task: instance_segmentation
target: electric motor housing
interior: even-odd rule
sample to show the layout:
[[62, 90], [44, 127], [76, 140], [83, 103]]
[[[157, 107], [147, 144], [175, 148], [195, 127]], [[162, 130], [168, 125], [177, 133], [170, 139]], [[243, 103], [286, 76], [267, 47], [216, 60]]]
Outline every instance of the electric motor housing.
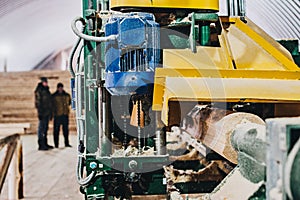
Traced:
[[154, 73], [155, 68], [159, 65], [160, 55], [160, 39], [159, 24], [155, 22], [155, 19], [153, 15], [149, 13], [115, 13], [110, 18], [105, 26], [105, 36], [116, 35], [118, 40], [107, 42], [105, 46], [105, 61], [106, 65], [105, 86], [112, 95], [128, 95], [136, 92], [136, 89], [153, 83]]

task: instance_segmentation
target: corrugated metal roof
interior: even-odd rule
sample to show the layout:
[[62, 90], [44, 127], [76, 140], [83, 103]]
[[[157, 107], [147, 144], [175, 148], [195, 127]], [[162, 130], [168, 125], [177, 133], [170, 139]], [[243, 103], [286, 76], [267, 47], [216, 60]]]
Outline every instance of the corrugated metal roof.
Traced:
[[284, 38], [287, 39], [291, 38], [295, 38], [300, 39], [300, 0], [250, 0], [245, 2], [247, 7], [246, 15], [259, 26], [263, 29], [275, 39], [280, 39]]
[[1, 0], [0, 3], [0, 18], [5, 15], [11, 12], [12, 11], [13, 11], [24, 5], [26, 5], [26, 4], [31, 2], [35, 0], [12, 0], [14, 1], [10, 0]]

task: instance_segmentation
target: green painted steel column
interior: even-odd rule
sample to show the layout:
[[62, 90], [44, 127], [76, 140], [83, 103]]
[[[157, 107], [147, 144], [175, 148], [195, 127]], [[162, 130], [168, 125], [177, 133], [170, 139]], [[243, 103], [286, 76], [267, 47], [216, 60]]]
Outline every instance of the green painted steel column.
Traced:
[[[94, 170], [99, 170], [99, 164], [96, 160], [96, 153], [99, 153], [98, 149], [100, 145], [99, 134], [99, 120], [101, 117], [98, 112], [98, 87], [100, 86], [99, 82], [101, 74], [99, 70], [99, 59], [101, 59], [101, 48], [97, 48], [97, 43], [92, 41], [84, 41], [84, 83], [83, 87], [84, 103], [85, 131], [86, 144], [85, 142], [86, 149], [86, 153], [91, 155], [86, 156], [86, 166], [87, 174], [89, 174]], [[96, 31], [97, 27], [96, 18], [96, 12], [98, 9], [98, 0], [82, 0], [83, 12], [83, 17], [87, 23], [86, 28], [84, 33], [91, 36], [98, 36]], [[105, 194], [105, 190], [103, 185], [103, 181], [102, 177], [99, 177], [91, 184], [87, 186], [85, 191], [88, 199], [100, 199], [104, 198]], [[92, 169], [91, 164], [95, 164]]]
[[200, 31], [201, 31], [200, 34], [201, 36], [200, 43], [202, 46], [206, 46], [209, 45], [210, 37], [210, 26], [208, 25], [202, 25]]
[[[95, 103], [95, 96], [97, 88], [96, 85], [97, 78], [96, 71], [97, 73], [96, 66], [97, 68], [95, 57], [96, 53], [96, 42], [88, 41], [84, 41], [84, 97], [85, 123], [86, 145], [86, 153], [94, 153], [97, 151], [99, 144], [98, 120], [96, 107], [97, 103]], [[83, 0], [82, 4], [83, 6], [83, 16], [86, 21], [87, 25], [85, 32], [88, 35], [95, 36], [95, 32], [93, 31], [94, 27], [90, 27], [90, 25], [93, 26], [93, 17], [97, 8], [97, 0]]]

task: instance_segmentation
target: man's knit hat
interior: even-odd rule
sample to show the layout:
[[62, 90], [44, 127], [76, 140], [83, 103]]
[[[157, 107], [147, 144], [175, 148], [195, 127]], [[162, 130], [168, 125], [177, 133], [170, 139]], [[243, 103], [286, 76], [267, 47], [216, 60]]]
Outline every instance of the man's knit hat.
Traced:
[[40, 78], [41, 82], [48, 82], [48, 79], [46, 77], [42, 77]]

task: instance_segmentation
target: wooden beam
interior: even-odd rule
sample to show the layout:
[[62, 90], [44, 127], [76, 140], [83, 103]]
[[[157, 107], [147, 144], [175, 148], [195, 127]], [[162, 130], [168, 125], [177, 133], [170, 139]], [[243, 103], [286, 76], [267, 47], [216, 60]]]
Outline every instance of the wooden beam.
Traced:
[[195, 138], [199, 140], [208, 147], [216, 152], [231, 162], [237, 165], [237, 153], [231, 144], [231, 135], [239, 124], [252, 123], [264, 125], [264, 121], [259, 117], [255, 115], [250, 113], [238, 112], [234, 112], [216, 108], [212, 108], [206, 105], [197, 105], [187, 116], [184, 120], [182, 129]]

